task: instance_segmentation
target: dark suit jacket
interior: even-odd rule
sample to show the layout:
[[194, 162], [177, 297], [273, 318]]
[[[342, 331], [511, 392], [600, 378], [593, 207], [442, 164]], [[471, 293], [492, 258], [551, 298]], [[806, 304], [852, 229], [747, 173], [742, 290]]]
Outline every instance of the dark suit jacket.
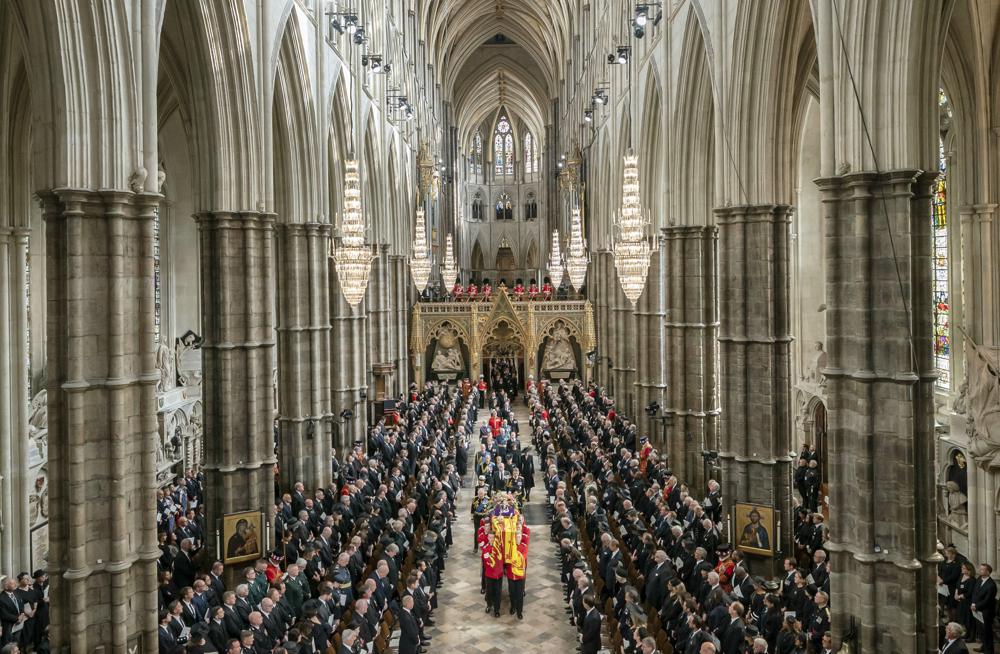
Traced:
[[597, 654], [601, 647], [601, 614], [595, 609], [591, 609], [584, 618], [583, 622], [581, 646], [581, 654]]
[[239, 638], [241, 632], [243, 628], [243, 623], [241, 618], [234, 608], [236, 607], [225, 606], [224, 611], [225, 611], [223, 623], [226, 632], [229, 638]]
[[159, 652], [162, 654], [177, 654], [182, 651], [169, 627], [165, 629], [162, 625], [158, 628], [158, 634]]
[[193, 586], [196, 573], [196, 566], [189, 556], [181, 550], [178, 554], [173, 563], [173, 580], [178, 589], [182, 589], [186, 586]]
[[992, 619], [996, 614], [997, 585], [994, 580], [989, 578], [984, 582], [977, 578], [971, 597], [971, 602], [976, 606], [976, 610], [982, 613], [985, 619], [985, 624], [992, 624]]
[[965, 641], [962, 639], [958, 639], [946, 647], [942, 647], [941, 654], [968, 654], [968, 650]]
[[207, 640], [213, 645], [214, 645], [218, 652], [224, 652], [226, 643], [229, 638], [223, 623], [218, 623], [213, 620], [209, 624]]
[[401, 632], [398, 649], [398, 654], [417, 654], [420, 645], [419, 632], [419, 628], [415, 616], [410, 612], [404, 609], [400, 612], [399, 617]]
[[744, 627], [741, 620], [737, 620], [731, 622], [724, 630], [721, 638], [722, 650], [722, 654], [739, 654], [744, 641], [745, 633]]

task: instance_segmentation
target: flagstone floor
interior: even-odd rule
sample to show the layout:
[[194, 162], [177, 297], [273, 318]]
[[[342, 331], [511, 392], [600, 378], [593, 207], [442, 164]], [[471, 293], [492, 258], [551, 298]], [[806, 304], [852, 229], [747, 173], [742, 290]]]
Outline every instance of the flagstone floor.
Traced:
[[[578, 642], [576, 629], [568, 621], [554, 544], [548, 538], [549, 528], [543, 488], [537, 485], [532, 493], [532, 501], [525, 505], [525, 519], [533, 531], [529, 548], [523, 620], [509, 614], [509, 601], [506, 583], [504, 583], [501, 616], [497, 618], [485, 613], [485, 600], [481, 592], [479, 556], [473, 552], [473, 529], [469, 507], [475, 483], [471, 473], [472, 463], [470, 459], [470, 472], [457, 500], [457, 517], [442, 586], [439, 590], [439, 604], [434, 616], [436, 625], [427, 631], [432, 638], [427, 654], [532, 654], [573, 653]], [[515, 414], [523, 431], [527, 428], [527, 412], [519, 398]], [[541, 476], [536, 471], [536, 484]]]

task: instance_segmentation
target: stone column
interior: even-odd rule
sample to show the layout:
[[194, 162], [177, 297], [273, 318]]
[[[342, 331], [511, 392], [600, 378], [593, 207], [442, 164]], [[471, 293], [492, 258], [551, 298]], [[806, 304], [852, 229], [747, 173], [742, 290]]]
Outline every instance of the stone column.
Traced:
[[638, 336], [634, 350], [640, 354], [635, 359], [635, 381], [636, 411], [632, 415], [638, 426], [640, 434], [648, 435], [652, 444], [662, 451], [665, 446], [663, 430], [659, 421], [652, 420], [644, 410], [653, 400], [664, 406], [665, 385], [663, 381], [664, 359], [664, 346], [661, 327], [665, 316], [662, 295], [664, 253], [662, 247], [651, 255], [647, 284], [634, 313]]
[[825, 370], [829, 405], [830, 535], [826, 546], [832, 557], [833, 631], [839, 637], [853, 629], [857, 631], [857, 652], [932, 652], [938, 642], [935, 585], [937, 555], [935, 550], [934, 387], [936, 376], [933, 363], [930, 194], [934, 174], [909, 169], [878, 173], [860, 172], [816, 180], [823, 196], [826, 253], [828, 262], [827, 301], [828, 366]]
[[47, 246], [48, 421], [49, 455], [49, 574], [51, 578], [51, 643], [53, 651], [93, 652], [100, 651], [126, 652], [130, 646], [153, 652], [157, 646], [156, 541], [155, 513], [147, 508], [155, 491], [157, 434], [153, 283], [153, 218], [159, 195], [137, 195], [126, 192], [59, 189], [38, 194], [43, 201]]
[[[0, 503], [0, 513], [4, 518], [0, 527], [0, 565], [5, 570], [27, 570], [30, 564], [30, 543], [28, 501], [32, 480], [28, 466], [29, 458], [28, 420], [29, 416], [28, 377], [29, 371], [26, 366], [28, 322], [25, 292], [26, 282], [25, 273], [28, 244], [28, 229], [16, 227], [0, 227], [0, 342]], [[35, 338], [45, 338], [40, 333]]]
[[279, 462], [282, 489], [288, 489], [299, 480], [310, 490], [331, 483], [330, 450], [332, 443], [332, 408], [329, 377], [331, 332], [328, 289], [329, 285], [327, 255], [331, 226], [325, 223], [289, 223], [278, 226], [278, 356]]
[[267, 511], [273, 502], [273, 468], [276, 461], [273, 446], [274, 399], [272, 373], [274, 362], [273, 308], [275, 273], [273, 246], [274, 214], [216, 211], [195, 214], [200, 234], [203, 352], [204, 436], [207, 509], [207, 531], [211, 534], [220, 527], [223, 514], [252, 510]]
[[718, 309], [716, 296], [718, 284], [716, 262], [718, 242], [718, 228], [714, 226], [676, 226], [663, 229], [662, 256], [666, 257], [666, 342], [667, 400], [662, 406], [675, 414], [674, 425], [668, 429], [668, 450], [673, 470], [700, 494], [705, 488], [703, 450], [718, 450], [718, 425], [720, 413], [717, 372]]
[[409, 360], [407, 356], [408, 346], [408, 325], [410, 304], [409, 295], [407, 291], [410, 286], [409, 273], [406, 256], [394, 255], [390, 257], [390, 267], [393, 272], [392, 295], [390, 301], [390, 306], [392, 310], [393, 333], [393, 355], [392, 359], [396, 370], [392, 387], [395, 396], [406, 393], [409, 383]]
[[733, 502], [747, 502], [776, 508], [776, 522], [781, 521], [781, 550], [787, 550], [791, 531], [790, 511], [790, 442], [791, 436], [789, 287], [790, 283], [788, 244], [791, 208], [786, 205], [758, 205], [719, 208], [715, 210], [720, 233], [720, 337], [722, 417], [720, 451], [723, 491], [727, 510], [732, 515]]
[[613, 259], [609, 251], [598, 251], [593, 254], [587, 281], [595, 312], [595, 322], [597, 349], [597, 356], [594, 363], [594, 381], [607, 389], [609, 393], [614, 391], [608, 361], [614, 361], [615, 331], [611, 318], [610, 301], [612, 285], [616, 283], [614, 276]]
[[[363, 390], [367, 395], [368, 348], [367, 325], [367, 300], [363, 299], [353, 310], [344, 298], [333, 259], [329, 257], [329, 285], [332, 332], [330, 373], [334, 420], [338, 427], [334, 431], [334, 443], [338, 449], [338, 456], [342, 456], [344, 448], [350, 447], [354, 440], [364, 440], [366, 420], [365, 400], [360, 396]], [[352, 415], [348, 420], [341, 417], [342, 411], [350, 411]]]

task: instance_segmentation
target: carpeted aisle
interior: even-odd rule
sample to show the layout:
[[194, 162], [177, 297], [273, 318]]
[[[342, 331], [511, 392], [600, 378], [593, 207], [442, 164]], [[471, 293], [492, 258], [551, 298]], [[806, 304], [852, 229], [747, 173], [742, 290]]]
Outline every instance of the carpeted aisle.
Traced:
[[[485, 612], [485, 599], [481, 593], [479, 555], [472, 552], [473, 534], [470, 506], [475, 481], [471, 473], [474, 453], [478, 448], [478, 438], [470, 449], [470, 472], [459, 495], [457, 522], [454, 526], [454, 545], [450, 548], [443, 585], [439, 592], [439, 606], [434, 616], [436, 625], [427, 631], [432, 638], [427, 654], [550, 654], [554, 652], [574, 652], [578, 642], [576, 629], [569, 624], [562, 593], [554, 544], [550, 542], [544, 490], [538, 484], [541, 478], [536, 458], [536, 486], [532, 494], [532, 501], [526, 504], [524, 514], [532, 533], [529, 549], [523, 621], [509, 614], [508, 589], [504, 581], [501, 615], [498, 619]], [[523, 431], [527, 429], [527, 410], [520, 405], [514, 412]], [[526, 446], [529, 439], [522, 436], [522, 444]]]

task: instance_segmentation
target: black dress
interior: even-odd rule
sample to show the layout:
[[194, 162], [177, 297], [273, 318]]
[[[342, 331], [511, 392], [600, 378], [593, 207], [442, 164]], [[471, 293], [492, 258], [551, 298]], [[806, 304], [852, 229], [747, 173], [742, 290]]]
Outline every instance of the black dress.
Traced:
[[972, 634], [976, 633], [975, 627], [978, 624], [972, 614], [971, 606], [972, 602], [972, 594], [976, 580], [975, 578], [959, 579], [956, 589], [957, 596], [961, 598], [957, 602], [957, 610], [956, 621], [965, 627], [968, 634]]

